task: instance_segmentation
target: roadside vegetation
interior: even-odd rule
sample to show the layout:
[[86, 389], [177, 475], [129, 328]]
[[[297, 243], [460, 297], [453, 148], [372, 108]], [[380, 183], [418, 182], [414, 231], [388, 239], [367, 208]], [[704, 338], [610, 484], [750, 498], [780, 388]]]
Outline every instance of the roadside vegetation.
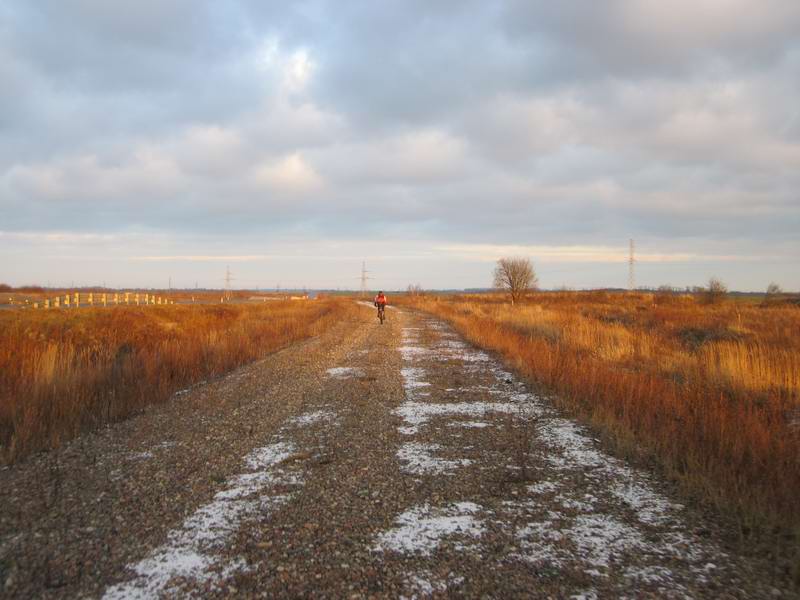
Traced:
[[0, 462], [10, 463], [35, 451], [53, 448], [83, 432], [129, 417], [151, 404], [165, 401], [179, 390], [227, 372], [299, 340], [317, 335], [338, 321], [352, 308], [344, 301], [324, 300], [309, 302], [288, 300], [261, 304], [195, 305], [95, 308], [44, 311], [14, 310], [0, 311]]
[[752, 303], [725, 300], [716, 288], [713, 303], [704, 294], [682, 295], [673, 293], [529, 292], [512, 305], [507, 294], [435, 296], [418, 294], [403, 301], [449, 321], [474, 344], [500, 353], [518, 372], [551, 396], [558, 406], [588, 423], [621, 454], [656, 465], [682, 487], [684, 492], [713, 504], [724, 513], [735, 516], [743, 534], [753, 531], [774, 535], [778, 546], [797, 546], [800, 519], [800, 308], [789, 300]]

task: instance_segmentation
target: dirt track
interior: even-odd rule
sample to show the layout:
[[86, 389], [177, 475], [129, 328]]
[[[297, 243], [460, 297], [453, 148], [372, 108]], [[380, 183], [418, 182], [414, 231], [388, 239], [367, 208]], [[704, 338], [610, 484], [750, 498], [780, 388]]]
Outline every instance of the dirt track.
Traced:
[[768, 582], [765, 565], [721, 549], [721, 532], [675, 502], [658, 482], [601, 452], [597, 443], [524, 387], [493, 358], [467, 345], [443, 323], [422, 315], [392, 309], [382, 327], [366, 307], [356, 319], [342, 323], [321, 338], [292, 347], [219, 380], [185, 392], [163, 407], [0, 472], [0, 593], [10, 597], [260, 596], [265, 597], [620, 597], [789, 597]]

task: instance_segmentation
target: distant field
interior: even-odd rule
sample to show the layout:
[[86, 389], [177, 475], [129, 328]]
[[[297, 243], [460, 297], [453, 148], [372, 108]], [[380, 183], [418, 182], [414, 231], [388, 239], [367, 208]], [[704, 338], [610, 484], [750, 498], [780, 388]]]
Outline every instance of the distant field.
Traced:
[[737, 515], [744, 530], [768, 524], [793, 537], [800, 529], [800, 309], [789, 301], [764, 307], [754, 302], [729, 301], [706, 306], [692, 296], [566, 292], [533, 294], [513, 307], [500, 295], [416, 296], [402, 301], [448, 320], [476, 345], [497, 351], [529, 379], [553, 394], [555, 403], [592, 424], [618, 451], [656, 463], [688, 492]]
[[318, 334], [345, 315], [350, 305], [333, 299], [304, 302], [292, 301], [221, 305], [123, 306], [114, 307], [48, 310], [8, 310], [0, 312], [0, 462], [10, 462], [37, 450], [55, 447], [80, 433], [126, 417], [153, 403], [164, 401], [181, 388], [221, 374], [303, 338]]
[[119, 294], [120, 304], [124, 303], [124, 292], [130, 292], [130, 305], [134, 304], [133, 298], [136, 293], [158, 296], [180, 304], [217, 304], [225, 302], [241, 303], [246, 302], [260, 302], [270, 300], [281, 300], [293, 297], [290, 293], [255, 292], [248, 290], [239, 290], [231, 291], [227, 298], [223, 290], [144, 290], [136, 289], [120, 290], [101, 288], [52, 288], [44, 289], [36, 287], [22, 288], [13, 288], [0, 284], [0, 309], [32, 309], [35, 302], [41, 306], [45, 299], [53, 300], [56, 296], [62, 299], [66, 294], [72, 298], [76, 292], [80, 294], [81, 305], [86, 305], [89, 293], [93, 294], [94, 304], [100, 307], [103, 292], [107, 295], [108, 305], [113, 304], [114, 293]]

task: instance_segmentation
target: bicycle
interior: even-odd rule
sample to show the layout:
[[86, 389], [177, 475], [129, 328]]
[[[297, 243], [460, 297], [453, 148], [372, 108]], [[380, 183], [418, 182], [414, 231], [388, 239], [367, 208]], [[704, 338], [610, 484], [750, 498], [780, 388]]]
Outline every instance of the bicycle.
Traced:
[[381, 324], [383, 324], [385, 319], [385, 305], [383, 304], [378, 304], [378, 317], [380, 321]]

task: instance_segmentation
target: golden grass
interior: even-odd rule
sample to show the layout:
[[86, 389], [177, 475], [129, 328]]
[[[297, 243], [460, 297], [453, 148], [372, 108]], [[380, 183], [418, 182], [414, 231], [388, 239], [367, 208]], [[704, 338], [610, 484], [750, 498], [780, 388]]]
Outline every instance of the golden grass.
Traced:
[[729, 302], [718, 305], [701, 305], [686, 297], [660, 303], [652, 294], [539, 293], [512, 307], [498, 296], [416, 297], [404, 301], [446, 319], [475, 344], [501, 353], [522, 375], [553, 394], [556, 404], [589, 422], [622, 452], [655, 462], [688, 491], [737, 516], [744, 530], [773, 528], [789, 538], [800, 533], [800, 309], [790, 305], [768, 307]]
[[179, 389], [219, 375], [301, 339], [316, 335], [340, 319], [348, 308], [346, 303], [326, 300], [311, 302], [272, 302], [261, 305], [217, 305], [92, 308], [42, 311], [5, 311], [0, 314], [0, 461], [11, 462], [37, 450], [53, 448], [80, 433], [132, 415], [150, 404], [164, 401]]

